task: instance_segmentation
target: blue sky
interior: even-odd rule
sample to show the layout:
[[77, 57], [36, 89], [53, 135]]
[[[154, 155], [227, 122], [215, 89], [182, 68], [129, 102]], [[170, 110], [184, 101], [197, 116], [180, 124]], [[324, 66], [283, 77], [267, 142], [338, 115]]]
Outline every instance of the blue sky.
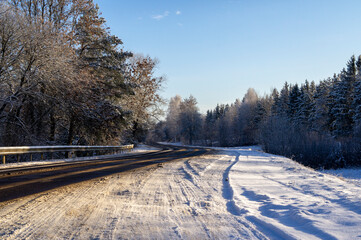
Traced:
[[360, 23], [361, 1], [353, 0], [207, 0], [95, 0], [112, 33], [118, 36], [124, 43], [124, 49], [158, 58], [160, 62], [156, 75], [165, 75], [167, 79], [162, 95], [169, 98], [178, 94], [185, 98], [191, 94], [196, 97], [202, 112], [215, 107], [217, 103], [232, 103], [237, 98], [242, 99], [248, 88], [253, 87], [261, 95], [268, 93], [274, 87], [280, 89], [286, 80], [290, 83], [302, 83], [305, 79], [317, 81], [331, 76], [342, 69], [351, 56], [361, 54], [361, 34]]

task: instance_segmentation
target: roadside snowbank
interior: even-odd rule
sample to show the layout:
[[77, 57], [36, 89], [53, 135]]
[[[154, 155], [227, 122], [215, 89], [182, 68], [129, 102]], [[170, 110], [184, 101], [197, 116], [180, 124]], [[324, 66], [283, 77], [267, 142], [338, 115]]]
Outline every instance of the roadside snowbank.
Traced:
[[349, 182], [353, 183], [358, 186], [361, 187], [361, 169], [359, 168], [342, 168], [344, 169], [330, 170], [324, 170], [319, 172], [321, 172], [333, 175]]
[[236, 155], [235, 163], [230, 172], [230, 184], [234, 193], [235, 206], [241, 207], [239, 211], [243, 212], [247, 219], [268, 236], [273, 239], [356, 239], [361, 237], [361, 204], [360, 199], [361, 189], [348, 182], [331, 175], [321, 173], [305, 167], [289, 159], [256, 151], [244, 150], [234, 154]]

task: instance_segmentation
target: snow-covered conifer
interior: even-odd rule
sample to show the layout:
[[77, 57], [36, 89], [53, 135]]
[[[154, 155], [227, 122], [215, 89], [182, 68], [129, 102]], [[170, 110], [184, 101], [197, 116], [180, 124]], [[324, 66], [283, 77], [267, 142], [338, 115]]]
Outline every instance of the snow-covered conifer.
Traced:
[[356, 61], [353, 55], [347, 64], [347, 69], [342, 71], [340, 75], [339, 81], [336, 82], [333, 87], [330, 95], [334, 98], [332, 106], [331, 113], [334, 118], [332, 122], [333, 133], [335, 137], [349, 137], [352, 132], [353, 120], [354, 110], [352, 109], [354, 92], [354, 85], [356, 81]]

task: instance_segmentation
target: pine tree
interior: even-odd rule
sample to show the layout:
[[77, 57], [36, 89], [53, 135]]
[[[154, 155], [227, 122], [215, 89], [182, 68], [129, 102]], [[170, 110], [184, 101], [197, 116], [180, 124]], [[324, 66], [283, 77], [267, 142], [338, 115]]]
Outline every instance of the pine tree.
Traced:
[[354, 94], [353, 103], [352, 103], [354, 111], [353, 120], [355, 124], [355, 127], [360, 128], [361, 126], [361, 56], [360, 54], [356, 63], [357, 72], [356, 76], [356, 80], [354, 84]]
[[272, 103], [272, 108], [271, 106], [272, 114], [273, 116], [277, 115], [279, 112], [278, 106], [280, 105], [279, 93], [277, 89], [275, 87], [272, 91], [271, 95]]
[[273, 110], [278, 116], [286, 116], [288, 111], [289, 95], [290, 87], [288, 83], [286, 81], [283, 87], [280, 92], [279, 97], [275, 99]]
[[89, 72], [89, 78], [93, 80], [88, 86], [90, 93], [88, 98], [83, 97], [84, 94], [79, 94], [83, 98], [79, 99], [78, 95], [74, 95], [73, 100], [82, 104], [69, 104], [69, 132], [68, 143], [72, 139], [74, 134], [71, 129], [83, 130], [91, 133], [90, 135], [96, 136], [94, 141], [100, 142], [106, 139], [115, 139], [121, 137], [120, 133], [125, 129], [130, 122], [127, 118], [130, 114], [121, 106], [121, 101], [124, 96], [132, 93], [132, 89], [131, 85], [125, 82], [126, 60], [132, 54], [118, 49], [123, 42], [117, 37], [110, 34], [105, 24], [105, 19], [100, 16], [98, 6], [94, 4], [92, 0], [85, 0], [86, 4], [84, 4], [79, 14], [79, 18], [75, 20], [74, 39], [76, 50], [79, 59], [78, 70]]
[[255, 125], [256, 129], [258, 129], [261, 127], [262, 123], [266, 121], [266, 119], [270, 117], [271, 116], [272, 108], [274, 102], [273, 98], [267, 95], [265, 97], [258, 99], [256, 106], [255, 112], [255, 116], [253, 121]]
[[306, 128], [310, 128], [310, 117], [312, 109], [314, 91], [314, 82], [311, 83], [311, 86], [307, 80], [306, 79], [305, 84], [301, 85], [300, 96], [300, 107], [298, 115], [299, 118], [298, 121], [302, 126]]
[[293, 86], [291, 86], [291, 90], [290, 90], [288, 102], [287, 115], [290, 120], [293, 124], [294, 125], [299, 125], [299, 117], [301, 102], [301, 93], [297, 83]]
[[212, 145], [214, 140], [215, 140], [215, 122], [214, 115], [212, 110], [207, 110], [206, 115], [204, 120], [203, 131], [203, 135], [205, 139], [207, 145]]
[[328, 103], [330, 100], [330, 92], [333, 80], [331, 78], [321, 81], [316, 87], [315, 92], [313, 96], [313, 100], [311, 103], [310, 121], [311, 127], [310, 125], [310, 130], [318, 132], [320, 134], [326, 134], [330, 132], [330, 125], [329, 127], [330, 120], [329, 109], [330, 105]]
[[353, 55], [347, 64], [347, 69], [342, 71], [340, 75], [340, 81], [336, 82], [333, 87], [332, 91], [330, 95], [334, 98], [333, 104], [331, 111], [331, 113], [334, 118], [332, 124], [333, 132], [334, 136], [339, 137], [348, 137], [352, 134], [353, 119], [354, 111], [352, 108], [354, 92], [354, 85], [356, 81], [356, 63], [355, 58]]

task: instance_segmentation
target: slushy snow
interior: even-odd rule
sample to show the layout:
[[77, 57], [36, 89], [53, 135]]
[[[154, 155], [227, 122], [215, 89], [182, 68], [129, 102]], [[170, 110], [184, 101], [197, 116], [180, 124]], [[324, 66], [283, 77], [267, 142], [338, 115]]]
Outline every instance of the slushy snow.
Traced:
[[361, 239], [361, 187], [343, 177], [335, 176], [322, 172], [318, 172], [300, 165], [287, 158], [264, 153], [254, 148], [234, 148], [220, 150], [212, 154], [189, 158], [120, 173], [63, 187], [46, 192], [0, 204], [0, 239], [7, 239]]

